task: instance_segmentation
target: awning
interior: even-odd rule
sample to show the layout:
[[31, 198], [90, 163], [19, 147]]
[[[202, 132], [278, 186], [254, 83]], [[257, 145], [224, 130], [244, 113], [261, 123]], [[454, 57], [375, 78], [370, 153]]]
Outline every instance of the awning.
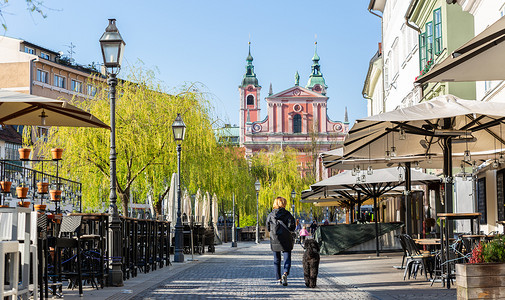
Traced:
[[451, 55], [433, 67], [429, 72], [418, 78], [415, 82], [419, 84], [430, 82], [448, 82], [499, 80], [505, 80], [505, 17], [503, 17], [459, 48], [454, 51]]

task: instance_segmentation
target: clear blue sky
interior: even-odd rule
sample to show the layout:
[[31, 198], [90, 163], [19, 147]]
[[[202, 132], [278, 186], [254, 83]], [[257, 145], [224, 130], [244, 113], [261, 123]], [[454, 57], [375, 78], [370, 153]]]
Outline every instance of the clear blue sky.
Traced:
[[201, 0], [176, 1], [84, 0], [79, 1], [59, 0], [44, 0], [46, 20], [36, 14], [27, 12], [24, 0], [10, 1], [2, 10], [8, 29], [5, 35], [25, 40], [53, 50], [67, 52], [69, 43], [76, 45], [74, 57], [77, 63], [85, 65], [102, 61], [98, 40], [108, 24], [107, 18], [116, 18], [118, 29], [126, 42], [125, 62], [131, 64], [141, 59], [147, 67], [159, 69], [159, 77], [169, 89], [180, 86], [188, 82], [202, 82], [213, 96], [217, 116], [226, 123], [239, 124], [239, 99], [238, 88], [245, 70], [249, 36], [252, 43], [255, 71], [262, 87], [262, 119], [266, 113], [265, 98], [271, 82], [275, 93], [289, 88], [294, 85], [294, 75], [297, 70], [300, 75], [300, 84], [305, 85], [308, 80], [316, 33], [322, 73], [328, 86], [328, 116], [334, 120], [344, 120], [344, 106], [348, 107], [350, 121], [366, 116], [366, 102], [361, 93], [370, 58], [375, 54], [380, 37], [380, 19], [367, 11], [369, 0], [340, 1], [336, 0], [304, 1], [294, 0], [215, 1]]

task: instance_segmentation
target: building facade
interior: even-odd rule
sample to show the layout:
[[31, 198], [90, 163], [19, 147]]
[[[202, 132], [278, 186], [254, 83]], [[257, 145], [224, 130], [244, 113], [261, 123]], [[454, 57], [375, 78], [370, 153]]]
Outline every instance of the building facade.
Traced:
[[105, 77], [101, 76], [97, 70], [91, 67], [86, 67], [74, 64], [68, 58], [63, 56], [58, 52], [21, 40], [4, 36], [0, 38], [0, 62], [0, 88], [7, 90], [50, 98], [64, 100], [68, 101], [74, 98], [81, 100], [90, 99], [94, 96], [97, 91], [95, 86], [90, 78], [93, 74], [96, 80], [105, 81]]
[[265, 99], [267, 106], [267, 111], [265, 117], [261, 118], [260, 98], [261, 87], [254, 71], [253, 58], [250, 52], [246, 59], [246, 72], [239, 87], [240, 101], [240, 145], [245, 148], [246, 157], [262, 150], [270, 151], [276, 148], [290, 147], [299, 151], [302, 164], [308, 163], [302, 158], [311, 156], [313, 151], [322, 152], [335, 148], [342, 143], [349, 126], [346, 113], [345, 121], [334, 121], [329, 118], [327, 112], [327, 103], [329, 99], [327, 92], [328, 87], [322, 74], [316, 44], [316, 49], [312, 59], [311, 74], [306, 85], [300, 87], [300, 76], [296, 73], [294, 86], [274, 94], [270, 85], [269, 93]]

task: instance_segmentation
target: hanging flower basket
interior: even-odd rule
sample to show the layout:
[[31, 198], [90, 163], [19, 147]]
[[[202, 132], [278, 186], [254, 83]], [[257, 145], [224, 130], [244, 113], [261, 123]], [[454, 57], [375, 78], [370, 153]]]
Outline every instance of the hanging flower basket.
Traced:
[[48, 192], [49, 183], [45, 182], [39, 182], [37, 183], [38, 193], [41, 194], [47, 194]]
[[2, 192], [6, 193], [10, 192], [11, 188], [12, 182], [8, 181], [0, 181], [0, 185], [1, 189]]
[[27, 148], [22, 148], [18, 149], [18, 150], [20, 158], [20, 160], [29, 160], [29, 156], [30, 156], [31, 149]]
[[61, 195], [62, 191], [60, 190], [51, 190], [49, 191], [50, 195], [52, 201], [60, 201], [61, 199]]
[[61, 160], [62, 158], [63, 149], [59, 148], [53, 148], [52, 150], [51, 148], [51, 153], [53, 161], [54, 160]]
[[16, 187], [16, 191], [17, 195], [18, 198], [23, 199], [27, 197], [28, 191], [28, 187]]

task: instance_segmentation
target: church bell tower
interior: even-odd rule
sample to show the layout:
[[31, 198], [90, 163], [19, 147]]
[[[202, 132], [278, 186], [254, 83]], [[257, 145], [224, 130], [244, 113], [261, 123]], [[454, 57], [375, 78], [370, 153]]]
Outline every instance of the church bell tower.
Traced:
[[251, 133], [251, 129], [252, 123], [258, 121], [260, 117], [260, 94], [261, 86], [259, 86], [258, 81], [254, 72], [253, 60], [250, 49], [250, 41], [249, 44], [249, 52], [246, 61], [246, 72], [239, 87], [240, 99], [240, 144], [242, 145], [245, 139], [245, 135]]

